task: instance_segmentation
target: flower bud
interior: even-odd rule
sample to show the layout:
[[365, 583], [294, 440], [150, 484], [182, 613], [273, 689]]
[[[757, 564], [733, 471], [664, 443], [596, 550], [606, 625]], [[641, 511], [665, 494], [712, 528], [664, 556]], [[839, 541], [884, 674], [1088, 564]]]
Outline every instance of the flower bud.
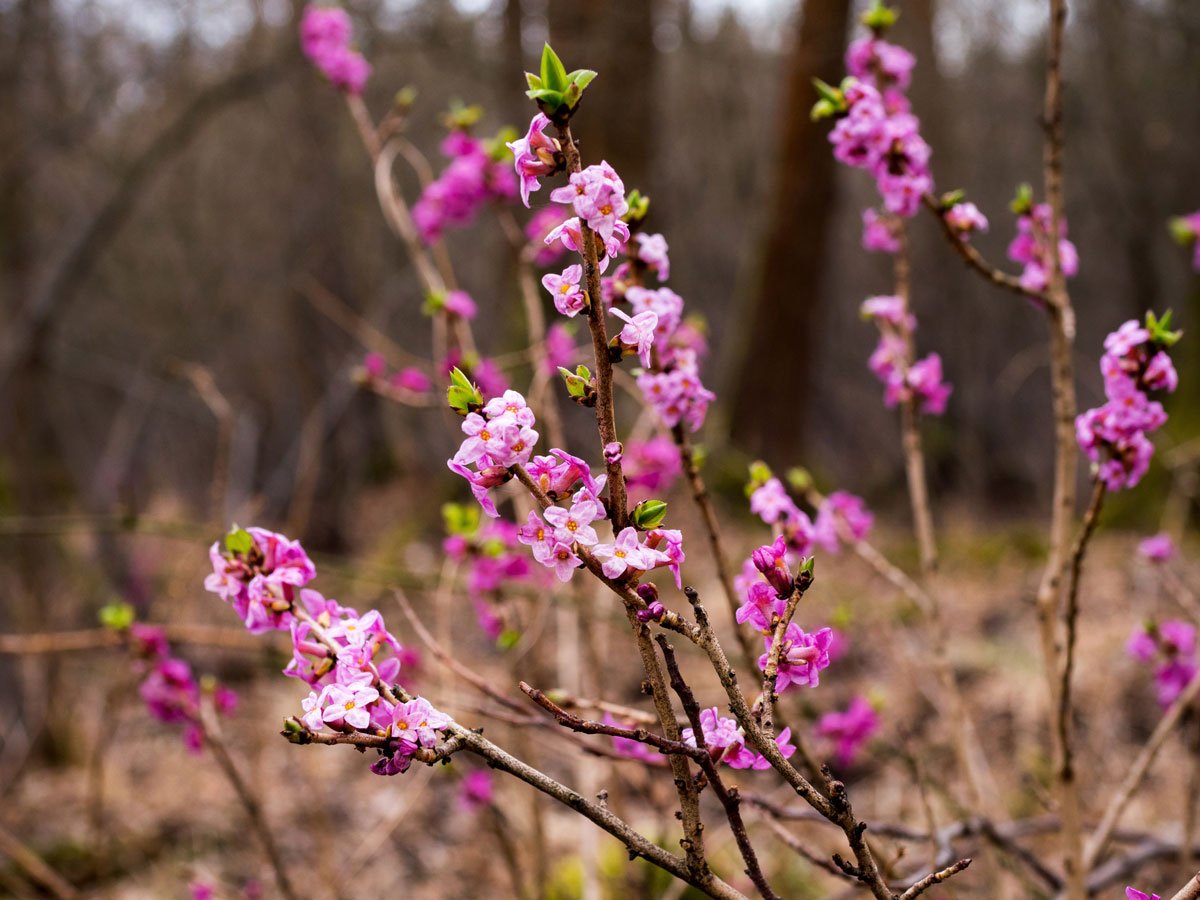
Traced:
[[754, 565], [780, 597], [787, 597], [793, 592], [795, 581], [786, 563], [786, 547], [781, 537], [772, 545], [762, 546], [753, 551], [751, 558]]
[[667, 507], [667, 503], [660, 500], [645, 500], [638, 504], [631, 513], [632, 522], [637, 529], [644, 531], [659, 527], [664, 520]]
[[655, 584], [649, 582], [637, 585], [636, 592], [640, 598], [649, 605], [658, 601], [659, 597], [658, 590]]
[[621, 461], [623, 453], [623, 447], [620, 441], [614, 441], [605, 445], [603, 452], [604, 457], [607, 464], [612, 465]]
[[659, 601], [654, 601], [648, 605], [646, 609], [637, 611], [636, 616], [638, 621], [644, 623], [651, 621], [658, 621], [665, 615], [666, 609], [663, 603]]

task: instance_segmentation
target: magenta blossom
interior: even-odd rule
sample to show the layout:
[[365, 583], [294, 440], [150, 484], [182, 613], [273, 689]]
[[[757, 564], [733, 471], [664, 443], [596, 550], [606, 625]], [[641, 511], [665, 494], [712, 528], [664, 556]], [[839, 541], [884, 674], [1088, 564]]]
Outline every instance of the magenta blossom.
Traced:
[[[783, 638], [783, 645], [779, 658], [776, 690], [781, 693], [793, 685], [815, 687], [819, 686], [819, 671], [828, 667], [830, 661], [828, 651], [832, 638], [832, 629], [825, 627], [809, 635], [797, 624], [793, 622], [788, 625]], [[773, 634], [765, 637], [766, 651], [759, 659], [759, 668], [765, 671], [774, 642]]]
[[894, 254], [900, 250], [900, 242], [894, 232], [889, 220], [879, 214], [875, 208], [868, 208], [862, 213], [863, 231], [862, 243], [865, 250]]
[[658, 315], [652, 311], [641, 312], [631, 317], [619, 309], [613, 308], [609, 312], [626, 323], [618, 336], [618, 341], [626, 350], [637, 354], [645, 367], [649, 367], [651, 363], [650, 355], [655, 336], [655, 330], [658, 325]]
[[1151, 895], [1130, 886], [1126, 888], [1126, 896], [1127, 900], [1161, 900], [1160, 895], [1156, 894]]
[[551, 273], [543, 276], [542, 285], [551, 294], [556, 310], [561, 314], [572, 318], [587, 307], [587, 298], [581, 286], [583, 278], [582, 265], [568, 266], [559, 276]]
[[530, 192], [540, 189], [540, 179], [555, 172], [561, 163], [561, 148], [558, 141], [544, 133], [546, 127], [550, 125], [550, 119], [540, 111], [531, 121], [525, 137], [506, 144], [514, 156], [514, 166], [516, 174], [520, 180], [520, 192], [523, 204], [528, 208]]
[[845, 712], [831, 712], [823, 714], [817, 723], [816, 734], [833, 739], [836, 743], [836, 758], [840, 766], [844, 768], [851, 766], [860, 748], [877, 732], [880, 724], [879, 717], [869, 702], [861, 697], [855, 697]]
[[1168, 533], [1162, 532], [1142, 540], [1138, 546], [1138, 554], [1145, 559], [1154, 562], [1168, 562], [1176, 556], [1176, 548], [1174, 542]]
[[491, 773], [484, 770], [476, 770], [467, 774], [460, 783], [458, 794], [458, 803], [461, 809], [468, 812], [474, 812], [491, 805], [494, 801], [494, 793]]
[[615, 542], [598, 544], [592, 549], [597, 559], [603, 560], [602, 571], [609, 578], [615, 579], [624, 575], [627, 570], [637, 571], [647, 571], [659, 565], [668, 563], [668, 559], [664, 553], [645, 547], [641, 544], [637, 530], [632, 527], [625, 527], [617, 536]]
[[302, 50], [312, 63], [338, 88], [354, 95], [361, 94], [372, 67], [361, 55], [350, 49], [351, 27], [349, 16], [342, 8], [310, 5], [305, 10], [300, 23], [300, 37]]
[[945, 222], [964, 240], [968, 238], [971, 233], [977, 231], [984, 232], [988, 231], [988, 220], [978, 209], [974, 203], [966, 202], [961, 202], [952, 207], [944, 213]]
[[670, 268], [667, 242], [662, 234], [646, 234], [640, 232], [634, 236], [637, 244], [636, 258], [656, 273], [660, 281], [669, 280]]

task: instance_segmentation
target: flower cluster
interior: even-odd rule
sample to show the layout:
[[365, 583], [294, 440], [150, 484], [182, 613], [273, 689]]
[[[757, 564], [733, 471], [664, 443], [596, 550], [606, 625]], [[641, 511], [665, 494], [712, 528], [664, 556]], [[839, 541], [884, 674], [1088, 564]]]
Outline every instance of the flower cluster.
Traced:
[[1168, 330], [1170, 314], [1157, 321], [1151, 312], [1144, 327], [1135, 320], [1130, 320], [1106, 337], [1101, 365], [1107, 402], [1079, 415], [1075, 421], [1078, 444], [1095, 465], [1097, 475], [1111, 491], [1135, 486], [1146, 472], [1153, 453], [1153, 445], [1146, 436], [1166, 422], [1167, 416], [1161, 404], [1149, 398], [1149, 392], [1173, 392], [1178, 383], [1178, 377], [1166, 349], [1178, 339], [1179, 334]]
[[798, 507], [781, 481], [762, 464], [758, 462], [752, 469], [752, 480], [748, 487], [751, 511], [765, 523], [776, 529], [789, 551], [797, 556], [808, 556], [816, 546], [832, 554], [838, 553], [842, 543], [852, 544], [865, 539], [873, 526], [873, 516], [861, 498], [844, 491], [835, 491], [823, 499], [817, 508], [815, 521]]
[[425, 394], [431, 390], [433, 383], [429, 376], [419, 368], [410, 366], [395, 370], [391, 370], [383, 356], [377, 353], [368, 353], [364, 358], [363, 362], [355, 374], [355, 380], [362, 384], [383, 392], [402, 394]]
[[305, 10], [300, 23], [301, 47], [306, 57], [339, 89], [354, 95], [360, 95], [371, 72], [371, 66], [362, 55], [350, 48], [351, 24], [348, 14], [341, 8], [310, 5]]
[[251, 633], [261, 633], [272, 630], [287, 630], [293, 621], [292, 606], [299, 590], [316, 576], [315, 566], [298, 542], [261, 528], [251, 528], [246, 530], [236, 529], [223, 542], [214, 542], [209, 553], [213, 571], [205, 580], [205, 589], [216, 594], [232, 606]]
[[[929, 166], [931, 150], [919, 133], [920, 121], [913, 114], [906, 94], [915, 60], [909, 52], [876, 36], [855, 40], [847, 50], [846, 63], [850, 75], [838, 93], [825, 89], [837, 102], [836, 111], [841, 114], [829, 137], [837, 159], [849, 166], [866, 170], [873, 176], [887, 212], [907, 218], [916, 214], [925, 195], [932, 191], [933, 181]], [[877, 249], [886, 249], [889, 242], [876, 232], [871, 241]]]
[[[462, 430], [467, 435], [456, 454], [448, 463], [451, 470], [467, 479], [475, 497], [487, 515], [496, 519], [498, 514], [487, 490], [511, 479], [509, 467], [527, 463], [539, 436], [533, 427], [535, 423], [534, 414], [520, 393], [509, 390], [493, 398], [477, 412], [469, 412], [462, 424]], [[476, 471], [469, 469], [474, 464]]]
[[447, 504], [442, 508], [448, 534], [442, 545], [448, 558], [466, 569], [466, 587], [475, 609], [479, 626], [493, 640], [499, 640], [505, 632], [504, 616], [498, 604], [504, 587], [525, 582], [538, 584], [537, 573], [530, 567], [527, 556], [519, 550], [518, 528], [502, 518], [481, 523], [478, 507]]
[[899, 403], [914, 401], [920, 413], [938, 415], [944, 413], [952, 387], [944, 382], [940, 355], [933, 351], [918, 361], [912, 362], [912, 333], [916, 327], [916, 319], [908, 310], [903, 298], [895, 295], [869, 297], [861, 307], [862, 317], [875, 322], [880, 332], [880, 340], [868, 361], [869, 368], [885, 386], [884, 403], [890, 409]]
[[[302, 585], [316, 577], [315, 568], [298, 542], [259, 528], [235, 529], [210, 551], [214, 569], [204, 586], [233, 605], [253, 633], [269, 628], [290, 631], [293, 654], [283, 674], [302, 680], [312, 689], [301, 705], [303, 713], [294, 726], [312, 731], [365, 732], [390, 738], [386, 751], [371, 767], [378, 774], [391, 775], [406, 771], [418, 749], [436, 747], [439, 732], [452, 724], [450, 718], [419, 697], [410, 698], [396, 686], [404, 655], [402, 645], [388, 630], [380, 613], [374, 609], [362, 614]], [[268, 618], [243, 614], [243, 597], [261, 595], [270, 599]], [[304, 575], [297, 584], [296, 571]]]
[[610, 258], [617, 256], [624, 247], [630, 236], [629, 227], [621, 218], [628, 210], [623, 181], [607, 162], [603, 161], [570, 175], [568, 185], [557, 188], [550, 193], [550, 198], [553, 202], [572, 205], [578, 221], [585, 222], [590, 230], [598, 236]]
[[[173, 656], [163, 628], [134, 622], [129, 626], [128, 639], [135, 661], [135, 671], [144, 676], [139, 687], [139, 695], [153, 717], [164, 724], [184, 725], [184, 743], [191, 752], [199, 752], [203, 745], [204, 734], [200, 719], [201, 686], [194, 676], [190, 665], [182, 659]], [[227, 687], [217, 685], [211, 688], [214, 708], [220, 714], [229, 716], [236, 708], [238, 700], [236, 693]]]
[[880, 718], [871, 703], [866, 699], [860, 696], [854, 698], [848, 708], [843, 712], [829, 712], [822, 715], [816, 724], [816, 732], [819, 736], [832, 740], [835, 744], [835, 757], [840, 767], [847, 768], [852, 764], [860, 748], [873, 737], [880, 727]]
[[[752, 769], [761, 770], [770, 768], [770, 763], [759, 753], [746, 745], [745, 734], [734, 719], [721, 716], [717, 707], [701, 710], [700, 721], [704, 746], [716, 762], [722, 762], [736, 769]], [[791, 728], [784, 728], [774, 739], [784, 757], [790, 757], [795, 751], [795, 746], [790, 743]], [[693, 728], [684, 728], [681, 733], [684, 742], [693, 747], [698, 746]]]
[[682, 461], [678, 447], [668, 438], [660, 436], [643, 441], [633, 440], [625, 443], [623, 450], [623, 465], [627, 488], [634, 501], [665, 493], [682, 473]]
[[517, 186], [512, 172], [489, 151], [485, 144], [460, 130], [453, 130], [442, 143], [441, 151], [451, 161], [440, 175], [425, 187], [412, 210], [413, 220], [423, 241], [428, 244], [437, 240], [446, 228], [467, 226], [489, 200], [507, 201], [515, 197]]
[[1196, 652], [1196, 628], [1187, 622], [1170, 620], [1159, 624], [1149, 622], [1135, 630], [1126, 645], [1127, 653], [1139, 662], [1153, 665], [1159, 705], [1168, 707], [1184, 690], [1196, 675], [1198, 670]]
[[[1052, 229], [1051, 210], [1048, 204], [1043, 203], [1038, 205], [1024, 204], [1029, 207], [1020, 213], [1017, 222], [1018, 233], [1009, 246], [1007, 251], [1009, 259], [1025, 266], [1019, 280], [1026, 290], [1037, 292], [1046, 290], [1051, 250], [1050, 237]], [[1058, 248], [1060, 269], [1065, 276], [1072, 277], [1077, 273], [1079, 262], [1075, 246], [1067, 237], [1067, 225], [1065, 218], [1059, 222]]]

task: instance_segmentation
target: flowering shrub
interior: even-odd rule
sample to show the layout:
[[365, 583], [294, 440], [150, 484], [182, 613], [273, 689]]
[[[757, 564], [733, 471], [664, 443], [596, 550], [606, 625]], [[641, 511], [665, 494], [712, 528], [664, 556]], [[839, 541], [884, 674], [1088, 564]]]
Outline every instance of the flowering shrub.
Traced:
[[[356, 375], [362, 385], [410, 406], [448, 402], [462, 435], [437, 437], [475, 503], [446, 505], [442, 592], [460, 581], [486, 635], [506, 647], [505, 592], [525, 588], [583, 599], [586, 584], [613, 598], [629, 627], [630, 653], [613, 650], [603, 665], [639, 669], [652, 712], [519, 683], [523, 693], [579, 741], [605, 735], [604, 751], [670, 780], [681, 855], [660, 834], [645, 835], [609, 808], [604, 793], [594, 802], [413, 692], [406, 664], [413, 654], [373, 608], [362, 614], [314, 590], [316, 567], [298, 542], [261, 528], [234, 529], [212, 547], [206, 588], [226, 601], [251, 633], [287, 632], [292, 643], [285, 674], [306, 684], [283, 733], [293, 744], [347, 744], [370, 755], [373, 773], [392, 776], [467, 754], [561, 802], [664, 871], [712, 897], [775, 896], [743, 816], [743, 806], [774, 819], [810, 818], [836, 829], [850, 856], [803, 854], [881, 900], [913, 899], [968, 868], [938, 831], [921, 837], [936, 845], [933, 871], [900, 872], [867, 840], [844, 783], [813, 754], [811, 738], [847, 770], [887, 728], [881, 710], [860, 695], [838, 710], [817, 689], [839, 679], [844, 640], [830, 613], [807, 601], [821, 554], [853, 553], [911, 600], [923, 627], [906, 635], [934, 676], [933, 706], [959, 736], [953, 757], [980, 815], [1008, 815], [990, 795], [964, 694], [948, 657], [945, 617], [955, 601], [937, 577], [938, 552], [922, 446], [922, 415], [943, 415], [952, 394], [936, 350], [918, 356], [907, 230], [923, 209], [935, 218], [954, 252], [992, 284], [1027, 298], [1050, 325], [1056, 484], [1047, 558], [1036, 596], [1050, 703], [1051, 766], [1063, 864], [1056, 870], [984, 817], [975, 828], [1057, 894], [1084, 899], [1137, 779], [1117, 797], [1085, 842], [1084, 798], [1075, 767], [1073, 686], [1083, 562], [1107, 492], [1137, 486], [1154, 454], [1150, 437], [1167, 419], [1158, 396], [1173, 392], [1179, 380], [1167, 351], [1179, 338], [1169, 313], [1126, 323], [1108, 337], [1100, 363], [1107, 403], [1076, 416], [1073, 362], [1074, 312], [1066, 282], [1080, 264], [1063, 215], [1060, 57], [1064, 6], [1052, 0], [1044, 200], [1022, 187], [1013, 206], [1016, 234], [1007, 251], [1019, 275], [992, 267], [971, 240], [991, 227], [987, 216], [959, 190], [935, 196], [932, 154], [907, 94], [916, 59], [887, 37], [897, 13], [876, 1], [845, 56], [847, 77], [836, 87], [819, 82], [814, 118], [833, 120], [829, 138], [836, 159], [869, 174], [880, 199], [862, 214], [864, 248], [894, 257], [894, 284], [860, 306], [880, 335], [867, 365], [883, 384], [885, 407], [897, 410], [920, 565], [911, 575], [869, 543], [875, 518], [861, 498], [840, 489], [823, 496], [802, 469], [778, 478], [764, 462], [752, 465], [746, 500], [768, 534], [734, 575], [693, 442], [716, 395], [702, 383], [705, 331], [667, 281], [681, 264], [664, 235], [649, 230], [650, 201], [604, 160], [584, 164], [573, 123], [596, 72], [567, 69], [548, 44], [526, 93], [538, 108], [526, 128], [485, 141], [471, 135], [480, 111], [457, 107], [441, 150], [449, 161], [410, 208], [392, 178], [376, 178], [382, 210], [421, 279], [434, 347], [429, 362], [394, 368], [380, 355], [368, 355]], [[472, 326], [478, 301], [455, 286], [441, 234], [473, 223], [488, 206], [500, 211], [517, 254], [528, 335], [529, 389], [516, 389], [525, 373], [481, 354]], [[398, 157], [403, 103], [376, 125], [360, 97], [370, 66], [350, 48], [350, 19], [339, 9], [309, 8], [300, 26], [303, 51], [344, 94], [378, 173]], [[1177, 718], [1196, 691], [1196, 629], [1185, 621], [1149, 622], [1129, 640], [1128, 654], [1151, 666], [1164, 716]], [[142, 692], [163, 721], [191, 721], [198, 691], [188, 669], [159, 649], [145, 650], [153, 664]], [[519, 706], [505, 692], [428, 634], [412, 607], [397, 594], [414, 632], [447, 668], [503, 707]], [[727, 652], [705, 602], [686, 582], [699, 562], [713, 564], [737, 652]], [[459, 783], [459, 809], [498, 815], [491, 776], [474, 770]], [[781, 782], [806, 808], [785, 809], [730, 782], [732, 769], [742, 778]], [[682, 478], [701, 523], [685, 532], [660, 495]], [[713, 808], [714, 797], [741, 861], [733, 872], [712, 852]], [[595, 438], [573, 447], [556, 402], [566, 396], [572, 416], [594, 416]], [[1079, 449], [1091, 460], [1092, 501], [1077, 523], [1074, 485]], [[631, 430], [617, 412], [618, 382], [645, 414]], [[1165, 567], [1174, 552], [1169, 541], [1156, 536], [1140, 552]], [[518, 195], [525, 207], [545, 201], [522, 228], [508, 217]], [[672, 640], [687, 649], [702, 671], [683, 666]], [[1198, 231], [1190, 216], [1174, 229], [1183, 238]], [[582, 625], [594, 603], [570, 607]], [[776, 721], [799, 710], [803, 722]]]

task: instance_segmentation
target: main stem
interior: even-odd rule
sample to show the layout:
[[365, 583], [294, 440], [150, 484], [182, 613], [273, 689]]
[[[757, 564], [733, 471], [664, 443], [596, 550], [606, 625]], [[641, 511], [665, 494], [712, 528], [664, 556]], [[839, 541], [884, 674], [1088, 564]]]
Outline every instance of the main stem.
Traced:
[[1064, 727], [1052, 728], [1057, 793], [1063, 822], [1064, 866], [1067, 900], [1085, 900], [1087, 893], [1083, 857], [1082, 816], [1078, 782], [1072, 761], [1069, 699], [1059, 683], [1063, 652], [1059, 617], [1064, 573], [1066, 569], [1075, 512], [1077, 464], [1074, 429], [1076, 405], [1072, 355], [1074, 316], [1060, 260], [1059, 236], [1064, 217], [1062, 95], [1062, 52], [1067, 10], [1066, 0], [1051, 0], [1044, 112], [1043, 172], [1045, 197], [1050, 208], [1049, 265], [1046, 309], [1051, 331], [1051, 370], [1055, 432], [1055, 474], [1048, 557], [1037, 599], [1052, 710], [1057, 712]]
[[[589, 302], [587, 313], [588, 324], [592, 339], [596, 370], [596, 397], [595, 412], [602, 448], [618, 441], [613, 392], [613, 362], [609, 351], [599, 267], [598, 238], [585, 222], [580, 220], [583, 266]], [[627, 493], [620, 457], [606, 463], [611, 516], [614, 531], [618, 532], [628, 524]], [[561, 148], [566, 160], [568, 173], [575, 174], [582, 171], [581, 158], [572, 136], [569, 123], [557, 123]]]

